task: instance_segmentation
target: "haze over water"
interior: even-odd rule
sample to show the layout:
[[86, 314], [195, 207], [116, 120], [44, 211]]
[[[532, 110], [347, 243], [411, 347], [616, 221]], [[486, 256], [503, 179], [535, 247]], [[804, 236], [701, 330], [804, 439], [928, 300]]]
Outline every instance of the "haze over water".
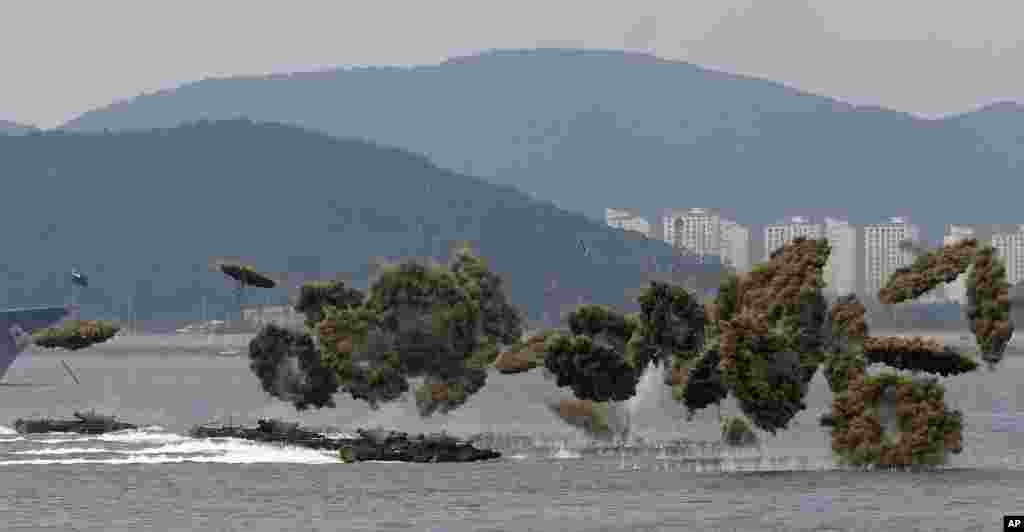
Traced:
[[[950, 469], [934, 472], [853, 472], [830, 469], [827, 433], [817, 426], [817, 417], [829, 408], [831, 398], [820, 372], [812, 383], [807, 410], [798, 415], [792, 428], [774, 437], [762, 434], [766, 458], [723, 466], [700, 465], [652, 451], [638, 456], [582, 454], [585, 439], [550, 413], [545, 402], [570, 395], [536, 373], [514, 376], [491, 374], [486, 387], [452, 415], [420, 420], [411, 401], [374, 410], [338, 394], [338, 408], [301, 414], [262, 393], [245, 357], [225, 358], [184, 347], [181, 339], [157, 338], [119, 339], [74, 355], [35, 351], [19, 359], [6, 377], [8, 383], [52, 384], [56, 386], [0, 386], [0, 425], [10, 427], [18, 416], [65, 416], [92, 408], [140, 425], [157, 425], [141, 431], [93, 437], [66, 435], [19, 436], [0, 427], [0, 472], [4, 479], [0, 505], [5, 530], [418, 530], [711, 530], [1000, 530], [1001, 515], [1024, 511], [1024, 437], [1023, 356], [1010, 352], [999, 370], [944, 379], [949, 406], [965, 411], [965, 453], [954, 457]], [[376, 425], [413, 432], [444, 430], [464, 435], [487, 431], [531, 435], [539, 441], [562, 441], [563, 450], [511, 450], [499, 461], [471, 464], [340, 463], [327, 453], [252, 444], [235, 440], [199, 441], [181, 435], [192, 425], [212, 420], [251, 423], [263, 416], [276, 416], [342, 431]], [[653, 441], [718, 439], [718, 417], [713, 407], [688, 423], [662, 387], [641, 385], [631, 407], [634, 434]], [[69, 361], [82, 383], [76, 386], [60, 367], [61, 357]], [[722, 414], [738, 411], [730, 402]]]

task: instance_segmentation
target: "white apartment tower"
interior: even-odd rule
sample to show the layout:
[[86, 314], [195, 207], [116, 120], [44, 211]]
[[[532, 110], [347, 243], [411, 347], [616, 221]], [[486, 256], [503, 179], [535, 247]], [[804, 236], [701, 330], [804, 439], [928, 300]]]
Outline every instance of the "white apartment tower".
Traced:
[[826, 217], [824, 224], [811, 222], [807, 217], [795, 216], [765, 227], [765, 261], [770, 260], [771, 254], [798, 237], [803, 237], [815, 240], [826, 238], [831, 246], [831, 253], [823, 271], [823, 277], [826, 284], [825, 292], [837, 295], [844, 295], [856, 292], [856, 229], [845, 221]]
[[998, 257], [1002, 260], [1006, 268], [1006, 275], [1007, 281], [1011, 286], [1023, 280], [1024, 280], [1024, 225], [1019, 225], [1016, 232], [1006, 231], [999, 231], [994, 233], [992, 237], [992, 245], [995, 249]]
[[[966, 288], [966, 279], [970, 270], [960, 275], [956, 279], [945, 286], [946, 295], [949, 300], [963, 305], [967, 305]], [[952, 245], [964, 240], [969, 239], [974, 237], [974, 231], [971, 227], [952, 225], [947, 225], [943, 241], [944, 246]]]
[[831, 249], [829, 259], [823, 271], [823, 276], [826, 283], [826, 292], [840, 296], [856, 293], [857, 284], [856, 263], [856, 228], [852, 226], [846, 221], [825, 217], [824, 236], [829, 242]]
[[809, 239], [818, 239], [823, 238], [823, 229], [821, 224], [810, 222], [808, 218], [801, 216], [794, 216], [778, 223], [766, 226], [764, 230], [765, 238], [765, 261], [770, 260], [771, 254], [786, 244], [792, 242], [795, 238], [803, 236]]
[[721, 219], [721, 230], [722, 234], [720, 255], [724, 262], [728, 262], [740, 273], [744, 273], [750, 270], [750, 232], [748, 228], [726, 219]]
[[864, 287], [869, 297], [877, 298], [878, 291], [884, 286], [893, 272], [898, 268], [910, 265], [915, 258], [913, 251], [901, 249], [899, 243], [904, 240], [920, 241], [920, 231], [918, 227], [912, 224], [904, 217], [893, 217], [889, 222], [864, 226]]
[[741, 271], [749, 267], [749, 229], [723, 217], [716, 209], [694, 208], [686, 210], [670, 210], [663, 215], [662, 221], [665, 241], [678, 248], [684, 248], [698, 256], [718, 256], [726, 263]]
[[651, 228], [649, 222], [635, 211], [631, 209], [613, 208], [606, 208], [606, 217], [605, 215], [606, 224], [612, 227], [638, 232], [649, 237]]

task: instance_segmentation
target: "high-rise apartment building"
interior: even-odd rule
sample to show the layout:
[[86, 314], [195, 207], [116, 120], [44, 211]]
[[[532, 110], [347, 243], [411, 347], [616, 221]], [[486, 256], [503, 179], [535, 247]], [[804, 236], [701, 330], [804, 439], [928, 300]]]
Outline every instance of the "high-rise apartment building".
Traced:
[[638, 232], [649, 237], [651, 228], [649, 222], [635, 211], [631, 209], [611, 208], [606, 208], [606, 224], [610, 226], [626, 230]]
[[694, 208], [687, 210], [673, 210], [663, 215], [663, 224], [665, 228], [665, 241], [675, 247], [683, 248], [698, 256], [716, 255], [720, 254], [721, 218], [718, 212], [712, 209]]
[[[967, 302], [966, 291], [966, 279], [970, 270], [960, 275], [953, 281], [945, 285], [945, 290], [946, 298], [965, 306]], [[975, 233], [974, 229], [966, 226], [947, 225], [943, 241], [944, 246], [951, 245], [967, 239], [973, 238]]]
[[721, 230], [722, 234], [720, 256], [724, 261], [728, 262], [740, 273], [744, 273], [750, 270], [750, 232], [748, 228], [726, 219], [722, 219], [721, 224]]
[[896, 269], [905, 266], [909, 266], [915, 258], [913, 251], [900, 248], [900, 241], [908, 240], [916, 242], [920, 242], [920, 231], [918, 226], [911, 224], [905, 217], [893, 217], [889, 222], [864, 226], [864, 287], [868, 296], [876, 298], [879, 290], [885, 285], [889, 278]]
[[823, 270], [823, 276], [826, 283], [826, 292], [840, 296], [855, 293], [857, 288], [856, 241], [856, 228], [852, 226], [846, 221], [826, 217], [824, 225], [824, 237], [828, 240], [831, 249], [829, 258]]
[[797, 238], [803, 236], [809, 239], [818, 239], [823, 238], [823, 229], [821, 224], [811, 222], [807, 217], [795, 216], [777, 223], [766, 226], [764, 230], [765, 238], [765, 261], [769, 260], [773, 252]]
[[725, 263], [743, 272], [749, 265], [749, 229], [723, 217], [716, 209], [693, 208], [686, 210], [670, 210], [663, 215], [662, 220], [665, 241], [678, 248], [683, 248], [699, 257], [710, 256], [718, 256]]
[[783, 246], [800, 237], [816, 240], [826, 238], [832, 249], [828, 261], [823, 270], [823, 277], [826, 284], [826, 294], [843, 295], [856, 292], [856, 229], [845, 221], [825, 217], [825, 224], [812, 222], [808, 217], [794, 216], [780, 222], [766, 226], [764, 230], [765, 240], [765, 260], [770, 260], [771, 254]]
[[999, 258], [1003, 261], [1006, 268], [1007, 281], [1012, 285], [1024, 280], [1024, 225], [1020, 225], [1014, 231], [1001, 228], [993, 233], [992, 240], [992, 245], [995, 249]]

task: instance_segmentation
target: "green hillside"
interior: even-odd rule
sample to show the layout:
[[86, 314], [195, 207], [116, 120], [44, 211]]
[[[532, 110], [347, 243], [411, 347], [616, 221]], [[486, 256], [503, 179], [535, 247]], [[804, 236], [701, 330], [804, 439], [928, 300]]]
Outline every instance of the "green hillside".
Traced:
[[[232, 120], [194, 123], [164, 130], [90, 134], [52, 132], [0, 137], [0, 157], [9, 200], [0, 214], [0, 224], [8, 229], [5, 259], [0, 267], [0, 291], [8, 305], [55, 303], [69, 298], [71, 265], [89, 274], [91, 284], [79, 294], [84, 316], [126, 316], [134, 296], [138, 320], [198, 319], [202, 295], [208, 296], [214, 318], [232, 305], [231, 285], [224, 275], [208, 271], [208, 260], [215, 256], [239, 256], [262, 271], [294, 273], [316, 278], [349, 271], [358, 282], [369, 276], [372, 257], [425, 256], [445, 258], [455, 240], [472, 240], [497, 271], [506, 276], [512, 302], [537, 319], [554, 297], [572, 300], [585, 291], [593, 301], [617, 305], [626, 302], [623, 291], [641, 285], [640, 269], [647, 256], [669, 257], [670, 249], [663, 243], [643, 240], [531, 198], [521, 192], [436, 167], [423, 156], [358, 140], [344, 140], [290, 126]], [[286, 299], [289, 289], [249, 290], [258, 301]], [[544, 296], [553, 278], [559, 280], [558, 294]], [[578, 244], [580, 238], [592, 249], [586, 257]]]
[[[310, 127], [336, 136], [365, 138], [427, 155], [439, 165], [512, 186], [600, 220], [606, 206], [632, 206], [651, 216], [666, 207], [717, 206], [731, 218], [750, 226], [771, 223], [787, 215], [846, 216], [854, 224], [875, 223], [892, 216], [910, 215], [934, 242], [946, 223], [1016, 223], [1017, 199], [1024, 191], [1017, 161], [1024, 160], [1019, 138], [1024, 122], [1018, 106], [1005, 105], [942, 120], [929, 120], [885, 109], [858, 107], [768, 81], [713, 71], [691, 64], [618, 51], [548, 49], [492, 51], [439, 64], [412, 67], [340, 69], [314, 73], [204, 80], [87, 112], [65, 127], [75, 130], [169, 127], [186, 120], [244, 117]], [[966, 193], [999, 189], [981, 201], [964, 201]], [[763, 238], [760, 230], [751, 232], [755, 243]]]

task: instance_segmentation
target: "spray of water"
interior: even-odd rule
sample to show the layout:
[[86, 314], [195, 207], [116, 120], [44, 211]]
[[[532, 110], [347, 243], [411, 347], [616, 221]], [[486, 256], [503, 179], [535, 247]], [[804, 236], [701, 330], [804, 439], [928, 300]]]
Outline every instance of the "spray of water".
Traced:
[[631, 417], [636, 415], [643, 410], [658, 409], [662, 407], [662, 392], [665, 387], [664, 382], [664, 365], [657, 365], [651, 364], [645, 369], [637, 386], [636, 395], [627, 401], [627, 408]]
[[[671, 397], [671, 390], [665, 383], [666, 364], [657, 365], [651, 364], [644, 371], [637, 386], [636, 394], [625, 403], [628, 414], [630, 434], [634, 441], [638, 438], [657, 440], [677, 436], [673, 428], [678, 429], [685, 414], [682, 407]], [[665, 434], [668, 429], [672, 434]]]

